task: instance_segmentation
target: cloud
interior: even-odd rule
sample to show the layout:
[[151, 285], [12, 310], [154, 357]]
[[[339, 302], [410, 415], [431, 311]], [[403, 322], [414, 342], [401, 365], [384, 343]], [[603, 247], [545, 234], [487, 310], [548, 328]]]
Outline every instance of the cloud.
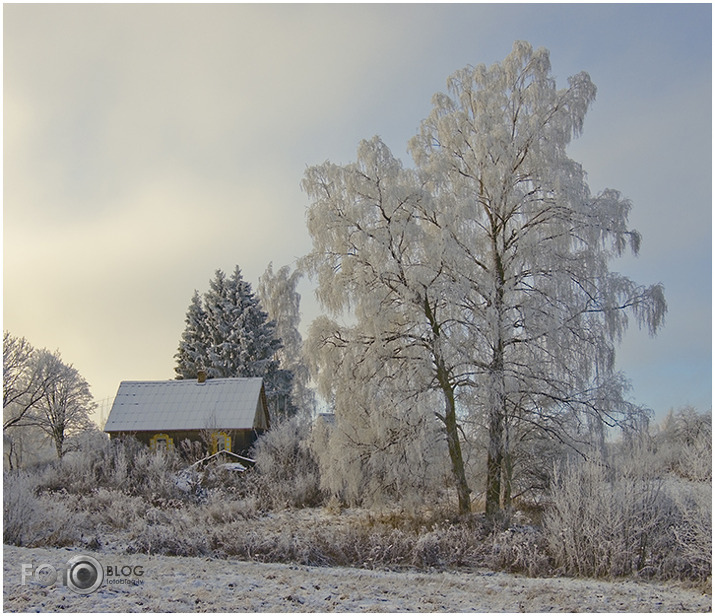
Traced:
[[[444, 88], [447, 75], [464, 65], [502, 60], [517, 37], [550, 47], [559, 82], [575, 70], [591, 70], [600, 91], [574, 155], [589, 172], [594, 190], [613, 184], [634, 200], [633, 223], [645, 234], [641, 261], [626, 264], [643, 283], [663, 273], [667, 288], [690, 264], [683, 250], [697, 251], [698, 269], [709, 242], [709, 195], [710, 143], [710, 65], [700, 55], [705, 43], [695, 9], [466, 5], [289, 5], [11, 4], [4, 6], [4, 325], [39, 346], [58, 348], [90, 380], [99, 396], [111, 395], [122, 378], [169, 378], [186, 308], [194, 289], [204, 290], [215, 269], [240, 265], [254, 282], [270, 260], [277, 266], [292, 262], [310, 247], [303, 216], [307, 199], [298, 186], [306, 166], [330, 159], [341, 164], [354, 160], [358, 141], [378, 133], [407, 165], [406, 142], [430, 110], [430, 95]], [[681, 304], [674, 301], [668, 325], [690, 341]], [[709, 308], [707, 289], [701, 289], [695, 303]], [[304, 280], [304, 304], [315, 310]], [[612, 41], [603, 46], [603, 31], [612, 32]], [[673, 22], [679, 30], [666, 37]]]

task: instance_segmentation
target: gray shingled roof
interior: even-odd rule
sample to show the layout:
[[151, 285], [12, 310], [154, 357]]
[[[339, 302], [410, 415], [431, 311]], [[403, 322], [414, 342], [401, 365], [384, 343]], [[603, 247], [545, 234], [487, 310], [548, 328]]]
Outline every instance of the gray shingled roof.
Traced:
[[261, 407], [261, 390], [263, 382], [261, 378], [227, 378], [223, 379], [209, 379], [202, 383], [192, 380], [148, 381], [125, 381], [121, 383], [104, 429], [105, 432], [121, 432], [189, 430], [199, 430], [208, 428], [238, 430], [260, 427], [263, 422], [257, 412]]

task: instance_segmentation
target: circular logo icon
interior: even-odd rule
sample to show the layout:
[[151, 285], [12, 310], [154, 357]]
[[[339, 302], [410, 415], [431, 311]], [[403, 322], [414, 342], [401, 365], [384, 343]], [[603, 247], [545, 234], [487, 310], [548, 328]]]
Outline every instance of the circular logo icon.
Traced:
[[69, 588], [75, 592], [82, 594], [88, 594], [97, 590], [102, 583], [104, 578], [104, 573], [101, 565], [94, 557], [83, 555], [79, 555], [70, 559], [67, 563], [67, 579], [66, 583]]

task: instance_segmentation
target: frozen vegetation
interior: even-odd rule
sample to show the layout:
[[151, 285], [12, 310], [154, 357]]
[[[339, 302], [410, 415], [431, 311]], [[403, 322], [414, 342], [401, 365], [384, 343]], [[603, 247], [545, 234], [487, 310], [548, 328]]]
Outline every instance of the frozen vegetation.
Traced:
[[[293, 419], [270, 432], [256, 447], [257, 466], [243, 475], [217, 467], [189, 474], [181, 458], [151, 453], [135, 442], [85, 441], [83, 448], [47, 466], [4, 474], [4, 542], [22, 548], [66, 548], [104, 558], [116, 557], [150, 563], [159, 582], [124, 589], [106, 588], [85, 599], [63, 589], [32, 585], [19, 588], [20, 562], [43, 562], [38, 554], [66, 563], [67, 553], [32, 552], [5, 546], [5, 610], [53, 609], [61, 605], [73, 610], [306, 610], [499, 610], [668, 611], [709, 609], [711, 565], [711, 482], [709, 417], [684, 410], [669, 417], [644, 443], [617, 443], [601, 463], [568, 461], [554, 473], [549, 491], [518, 502], [510, 516], [490, 521], [483, 514], [455, 515], [451, 499], [428, 499], [444, 506], [417, 506], [414, 494], [387, 506], [358, 504], [350, 507], [320, 486], [319, 466], [311, 450], [312, 436], [308, 425]], [[557, 579], [553, 576], [600, 578], [602, 582]], [[244, 563], [275, 563], [281, 566], [250, 566]], [[230, 587], [224, 594], [210, 590]], [[693, 431], [685, 434], [686, 419]], [[445, 497], [454, 488], [443, 486]]]

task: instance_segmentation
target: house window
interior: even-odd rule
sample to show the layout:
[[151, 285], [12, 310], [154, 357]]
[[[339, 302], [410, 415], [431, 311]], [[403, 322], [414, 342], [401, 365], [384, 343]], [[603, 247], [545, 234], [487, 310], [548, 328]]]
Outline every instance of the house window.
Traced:
[[231, 451], [231, 437], [225, 432], [215, 432], [212, 434], [211, 449], [211, 453], [214, 454], [222, 450]]
[[168, 434], [163, 434], [155, 434], [150, 440], [150, 449], [153, 451], [173, 451], [174, 447], [173, 440]]

